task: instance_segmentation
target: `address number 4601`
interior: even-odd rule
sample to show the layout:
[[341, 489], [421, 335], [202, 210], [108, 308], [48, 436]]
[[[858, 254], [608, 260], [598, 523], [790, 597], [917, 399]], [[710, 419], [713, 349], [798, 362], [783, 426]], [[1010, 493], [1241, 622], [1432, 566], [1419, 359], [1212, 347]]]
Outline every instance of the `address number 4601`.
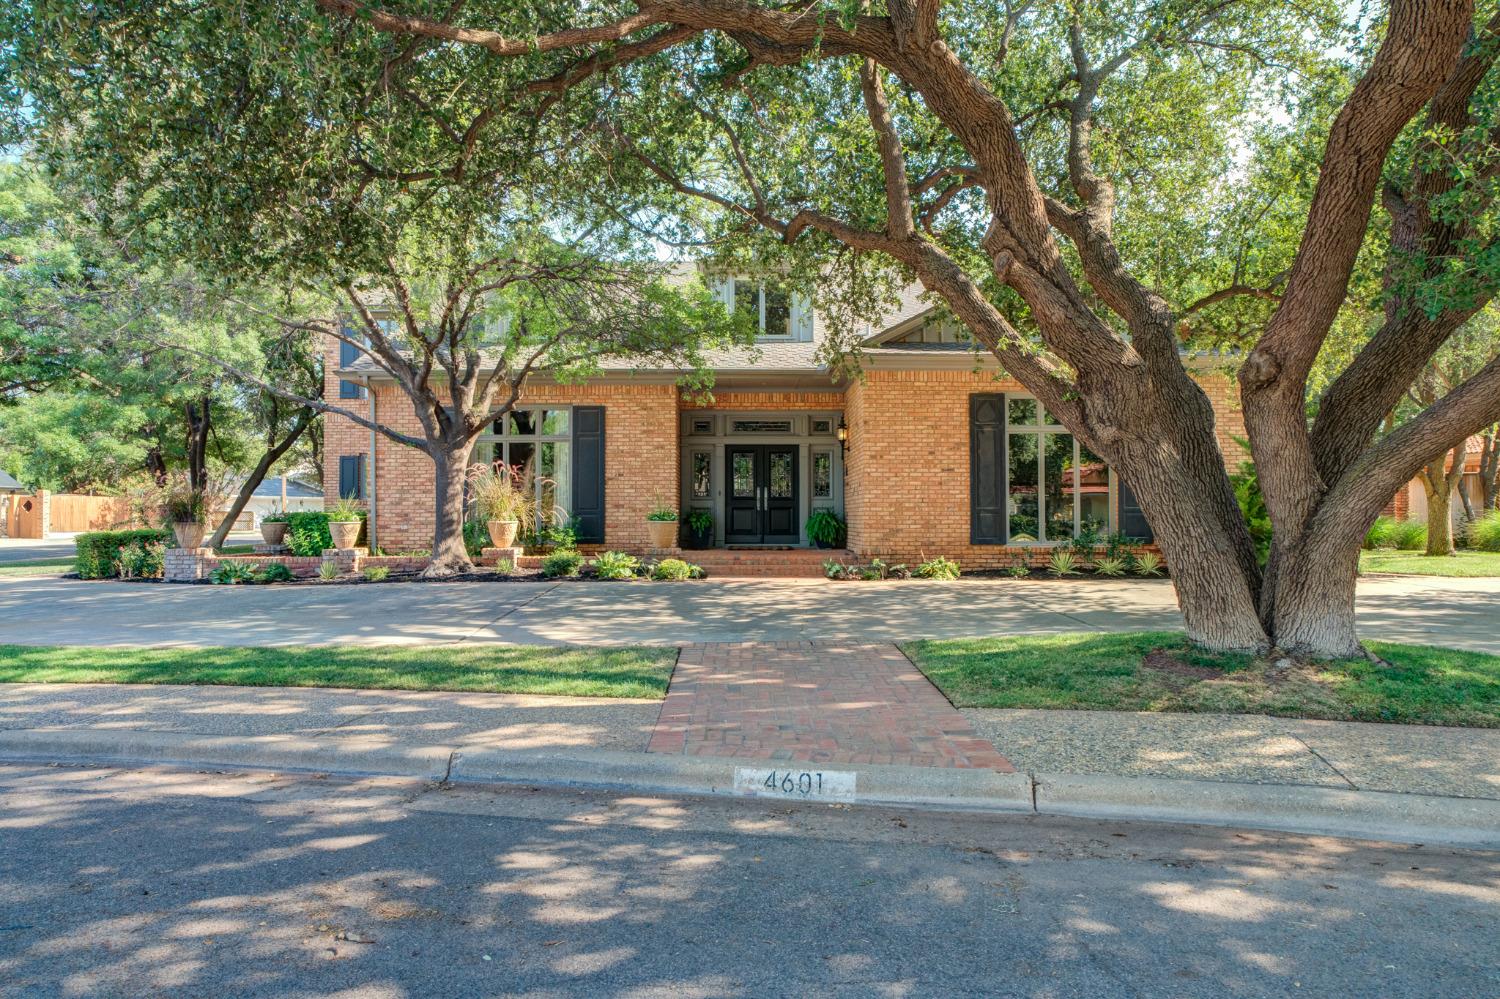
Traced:
[[855, 790], [855, 772], [745, 768], [735, 768], [735, 788], [737, 792], [764, 796], [843, 800], [853, 799]]

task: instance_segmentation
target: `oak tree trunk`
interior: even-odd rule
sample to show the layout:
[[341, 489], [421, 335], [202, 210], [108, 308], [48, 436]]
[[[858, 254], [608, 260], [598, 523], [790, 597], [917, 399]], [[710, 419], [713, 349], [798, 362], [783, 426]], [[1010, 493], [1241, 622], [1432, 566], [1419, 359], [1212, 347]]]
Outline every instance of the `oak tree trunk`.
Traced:
[[263, 454], [241, 488], [207, 544], [209, 548], [220, 549], [232, 527], [272, 466], [300, 439], [310, 426], [314, 412], [305, 408], [281, 442], [272, 444]]
[[433, 454], [435, 488], [434, 521], [431, 561], [421, 575], [427, 577], [441, 577], [473, 571], [474, 566], [467, 553], [463, 533], [464, 524], [465, 478], [473, 442], [467, 440], [461, 444], [437, 448]]
[[1453, 491], [1462, 477], [1464, 454], [1461, 446], [1453, 452], [1454, 469], [1451, 474], [1446, 469], [1448, 454], [1441, 455], [1425, 466], [1420, 475], [1427, 503], [1427, 540], [1425, 554], [1429, 556], [1444, 556], [1453, 554], [1454, 548], [1451, 509]]

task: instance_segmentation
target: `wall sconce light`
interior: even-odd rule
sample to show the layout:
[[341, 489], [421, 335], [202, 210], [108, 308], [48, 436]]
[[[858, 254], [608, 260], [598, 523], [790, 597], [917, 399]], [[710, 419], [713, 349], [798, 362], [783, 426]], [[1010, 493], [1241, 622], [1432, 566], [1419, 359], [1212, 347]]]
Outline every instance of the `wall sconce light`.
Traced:
[[841, 453], [846, 450], [849, 434], [849, 429], [842, 417], [836, 431], [836, 435], [841, 447]]

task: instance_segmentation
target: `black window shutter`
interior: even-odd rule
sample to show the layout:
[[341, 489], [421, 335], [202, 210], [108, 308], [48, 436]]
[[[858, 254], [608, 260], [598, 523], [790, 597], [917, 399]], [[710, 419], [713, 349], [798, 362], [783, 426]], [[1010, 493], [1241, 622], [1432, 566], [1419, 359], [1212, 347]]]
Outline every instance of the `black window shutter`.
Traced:
[[1119, 515], [1118, 528], [1120, 533], [1132, 538], [1139, 538], [1146, 542], [1154, 542], [1154, 533], [1130, 488], [1116, 471], [1115, 474], [1118, 485], [1119, 507]]
[[573, 454], [572, 465], [573, 479], [572, 514], [576, 522], [577, 539], [581, 542], [602, 543], [605, 538], [605, 407], [593, 406], [573, 408]]
[[352, 456], [341, 456], [339, 460], [339, 498], [363, 499], [365, 484], [365, 455], [354, 455]]
[[1003, 544], [1007, 541], [1006, 485], [1005, 395], [1001, 394], [978, 394], [970, 396], [970, 476], [971, 544]]
[[[359, 358], [360, 352], [352, 343], [340, 341], [339, 368], [346, 369]], [[363, 397], [361, 386], [356, 382], [345, 380], [340, 380], [339, 387], [339, 397], [343, 399], [355, 399]], [[346, 327], [345, 333], [349, 332]]]

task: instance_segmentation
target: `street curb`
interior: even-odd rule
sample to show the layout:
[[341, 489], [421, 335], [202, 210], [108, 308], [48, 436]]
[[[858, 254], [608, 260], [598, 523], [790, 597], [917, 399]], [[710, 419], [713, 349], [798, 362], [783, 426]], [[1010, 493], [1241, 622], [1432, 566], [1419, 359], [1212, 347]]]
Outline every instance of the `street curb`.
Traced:
[[[999, 773], [977, 770], [834, 764], [820, 769], [856, 773], [857, 791], [847, 804], [1199, 824], [1500, 850], [1500, 801], [1294, 785], [1275, 785], [1103, 775]], [[360, 775], [396, 776], [475, 784], [516, 784], [625, 792], [753, 797], [763, 800], [827, 800], [795, 794], [735, 791], [735, 768], [819, 770], [811, 765], [600, 750], [492, 750], [431, 746], [413, 750], [348, 748], [332, 742], [292, 736], [233, 737], [150, 731], [0, 730], [0, 760], [127, 764], [147, 763]]]

